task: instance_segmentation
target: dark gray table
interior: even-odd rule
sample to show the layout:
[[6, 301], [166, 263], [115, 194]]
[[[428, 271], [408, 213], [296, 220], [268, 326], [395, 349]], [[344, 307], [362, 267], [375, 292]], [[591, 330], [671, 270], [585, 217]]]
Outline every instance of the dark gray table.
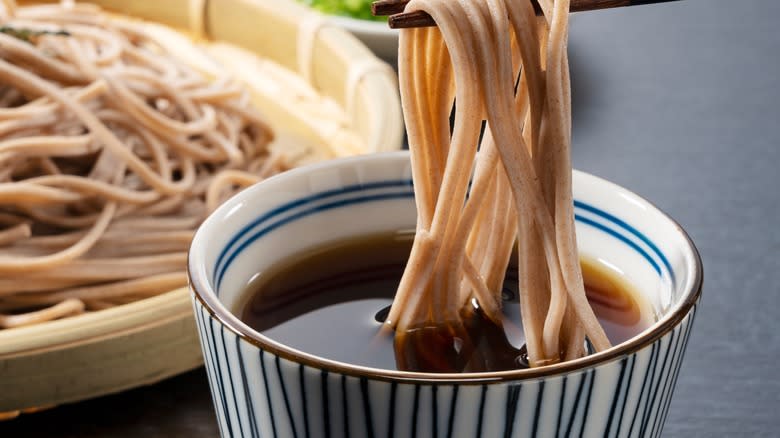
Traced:
[[695, 241], [703, 258], [705, 275], [703, 304], [695, 326], [663, 434], [670, 437], [780, 437], [780, 240], [780, 44], [780, 0], [686, 0], [679, 3], [576, 15], [570, 46], [574, 92], [574, 166], [623, 185], [649, 199], [679, 221]]
[[[775, 437], [780, 435], [780, 342], [778, 317], [780, 305], [780, 87], [780, 0], [688, 0], [678, 3], [574, 15], [570, 46], [574, 95], [574, 166], [612, 180], [647, 197], [678, 220], [690, 233], [703, 255], [705, 270], [705, 297], [688, 349], [664, 433], [668, 437]], [[217, 431], [204, 371], [196, 371], [157, 385], [25, 417], [0, 426], [1, 437], [166, 437], [217, 436]]]

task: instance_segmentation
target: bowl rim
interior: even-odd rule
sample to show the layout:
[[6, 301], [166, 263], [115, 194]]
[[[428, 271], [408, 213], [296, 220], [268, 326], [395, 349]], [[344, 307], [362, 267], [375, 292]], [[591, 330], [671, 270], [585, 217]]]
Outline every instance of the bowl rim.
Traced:
[[285, 179], [296, 179], [299, 175], [326, 168], [344, 166], [370, 160], [409, 160], [409, 152], [405, 150], [338, 159], [297, 168], [270, 178], [240, 193], [223, 204], [206, 219], [196, 233], [188, 255], [187, 270], [191, 296], [200, 303], [213, 318], [240, 338], [267, 352], [293, 362], [337, 374], [383, 381], [435, 385], [478, 385], [482, 384], [515, 382], [554, 377], [573, 372], [582, 371], [627, 357], [659, 340], [678, 326], [689, 314], [701, 297], [703, 282], [703, 267], [700, 255], [693, 241], [684, 229], [671, 217], [652, 203], [619, 185], [585, 172], [575, 171], [611, 188], [631, 195], [645, 203], [673, 225], [685, 244], [683, 251], [689, 253], [694, 262], [690, 280], [682, 295], [682, 299], [670, 311], [648, 329], [629, 340], [604, 351], [573, 360], [541, 367], [504, 371], [473, 373], [433, 373], [390, 370], [350, 364], [317, 356], [294, 349], [265, 336], [250, 328], [224, 306], [205, 277], [205, 267], [194, 266], [201, 258], [193, 255], [200, 246], [199, 241], [206, 241], [205, 230], [236, 207], [253, 198], [253, 188]]

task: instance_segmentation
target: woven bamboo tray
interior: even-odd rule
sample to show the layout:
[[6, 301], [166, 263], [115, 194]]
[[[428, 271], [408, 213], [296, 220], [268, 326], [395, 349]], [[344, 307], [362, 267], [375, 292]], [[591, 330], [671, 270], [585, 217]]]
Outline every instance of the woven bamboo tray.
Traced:
[[[0, 331], [0, 412], [68, 403], [153, 383], [200, 366], [202, 358], [187, 290], [182, 289], [126, 305], [34, 326]], [[320, 94], [330, 97], [344, 107], [367, 152], [400, 149], [402, 142], [402, 122], [395, 78], [387, 65], [382, 63], [359, 41], [343, 30], [326, 24], [319, 16], [288, 0], [147, 0], [143, 1], [99, 0], [93, 2], [110, 11], [155, 22], [187, 31], [196, 37], [225, 42], [248, 50], [301, 74]], [[268, 96], [254, 96], [274, 128], [280, 126], [303, 137], [314, 136], [310, 120], [303, 120], [291, 105], [276, 101]], [[311, 49], [312, 56], [308, 62], [299, 55]], [[243, 71], [251, 79], [251, 72]]]

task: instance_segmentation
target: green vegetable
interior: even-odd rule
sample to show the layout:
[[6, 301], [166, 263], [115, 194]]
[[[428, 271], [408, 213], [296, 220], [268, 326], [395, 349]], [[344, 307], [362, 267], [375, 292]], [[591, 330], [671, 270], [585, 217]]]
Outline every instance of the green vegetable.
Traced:
[[36, 37], [43, 35], [70, 36], [68, 32], [63, 30], [57, 31], [39, 30], [35, 30], [23, 28], [16, 28], [8, 26], [0, 26], [0, 33], [6, 34], [26, 42], [33, 43]]
[[327, 14], [345, 16], [359, 19], [375, 21], [385, 21], [387, 17], [376, 17], [371, 14], [371, 4], [373, 0], [298, 0], [301, 2], [317, 10]]

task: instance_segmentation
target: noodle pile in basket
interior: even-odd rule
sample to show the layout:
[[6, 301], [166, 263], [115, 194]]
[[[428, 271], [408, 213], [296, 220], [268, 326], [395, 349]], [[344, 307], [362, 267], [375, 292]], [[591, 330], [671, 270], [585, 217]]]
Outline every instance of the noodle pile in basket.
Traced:
[[193, 232], [207, 214], [237, 189], [290, 167], [293, 157], [269, 149], [273, 134], [253, 106], [246, 90], [228, 78], [211, 78], [179, 61], [149, 37], [137, 23], [113, 18], [87, 5], [47, 5], [0, 11], [0, 329], [17, 327], [123, 304], [185, 286], [186, 254]]

